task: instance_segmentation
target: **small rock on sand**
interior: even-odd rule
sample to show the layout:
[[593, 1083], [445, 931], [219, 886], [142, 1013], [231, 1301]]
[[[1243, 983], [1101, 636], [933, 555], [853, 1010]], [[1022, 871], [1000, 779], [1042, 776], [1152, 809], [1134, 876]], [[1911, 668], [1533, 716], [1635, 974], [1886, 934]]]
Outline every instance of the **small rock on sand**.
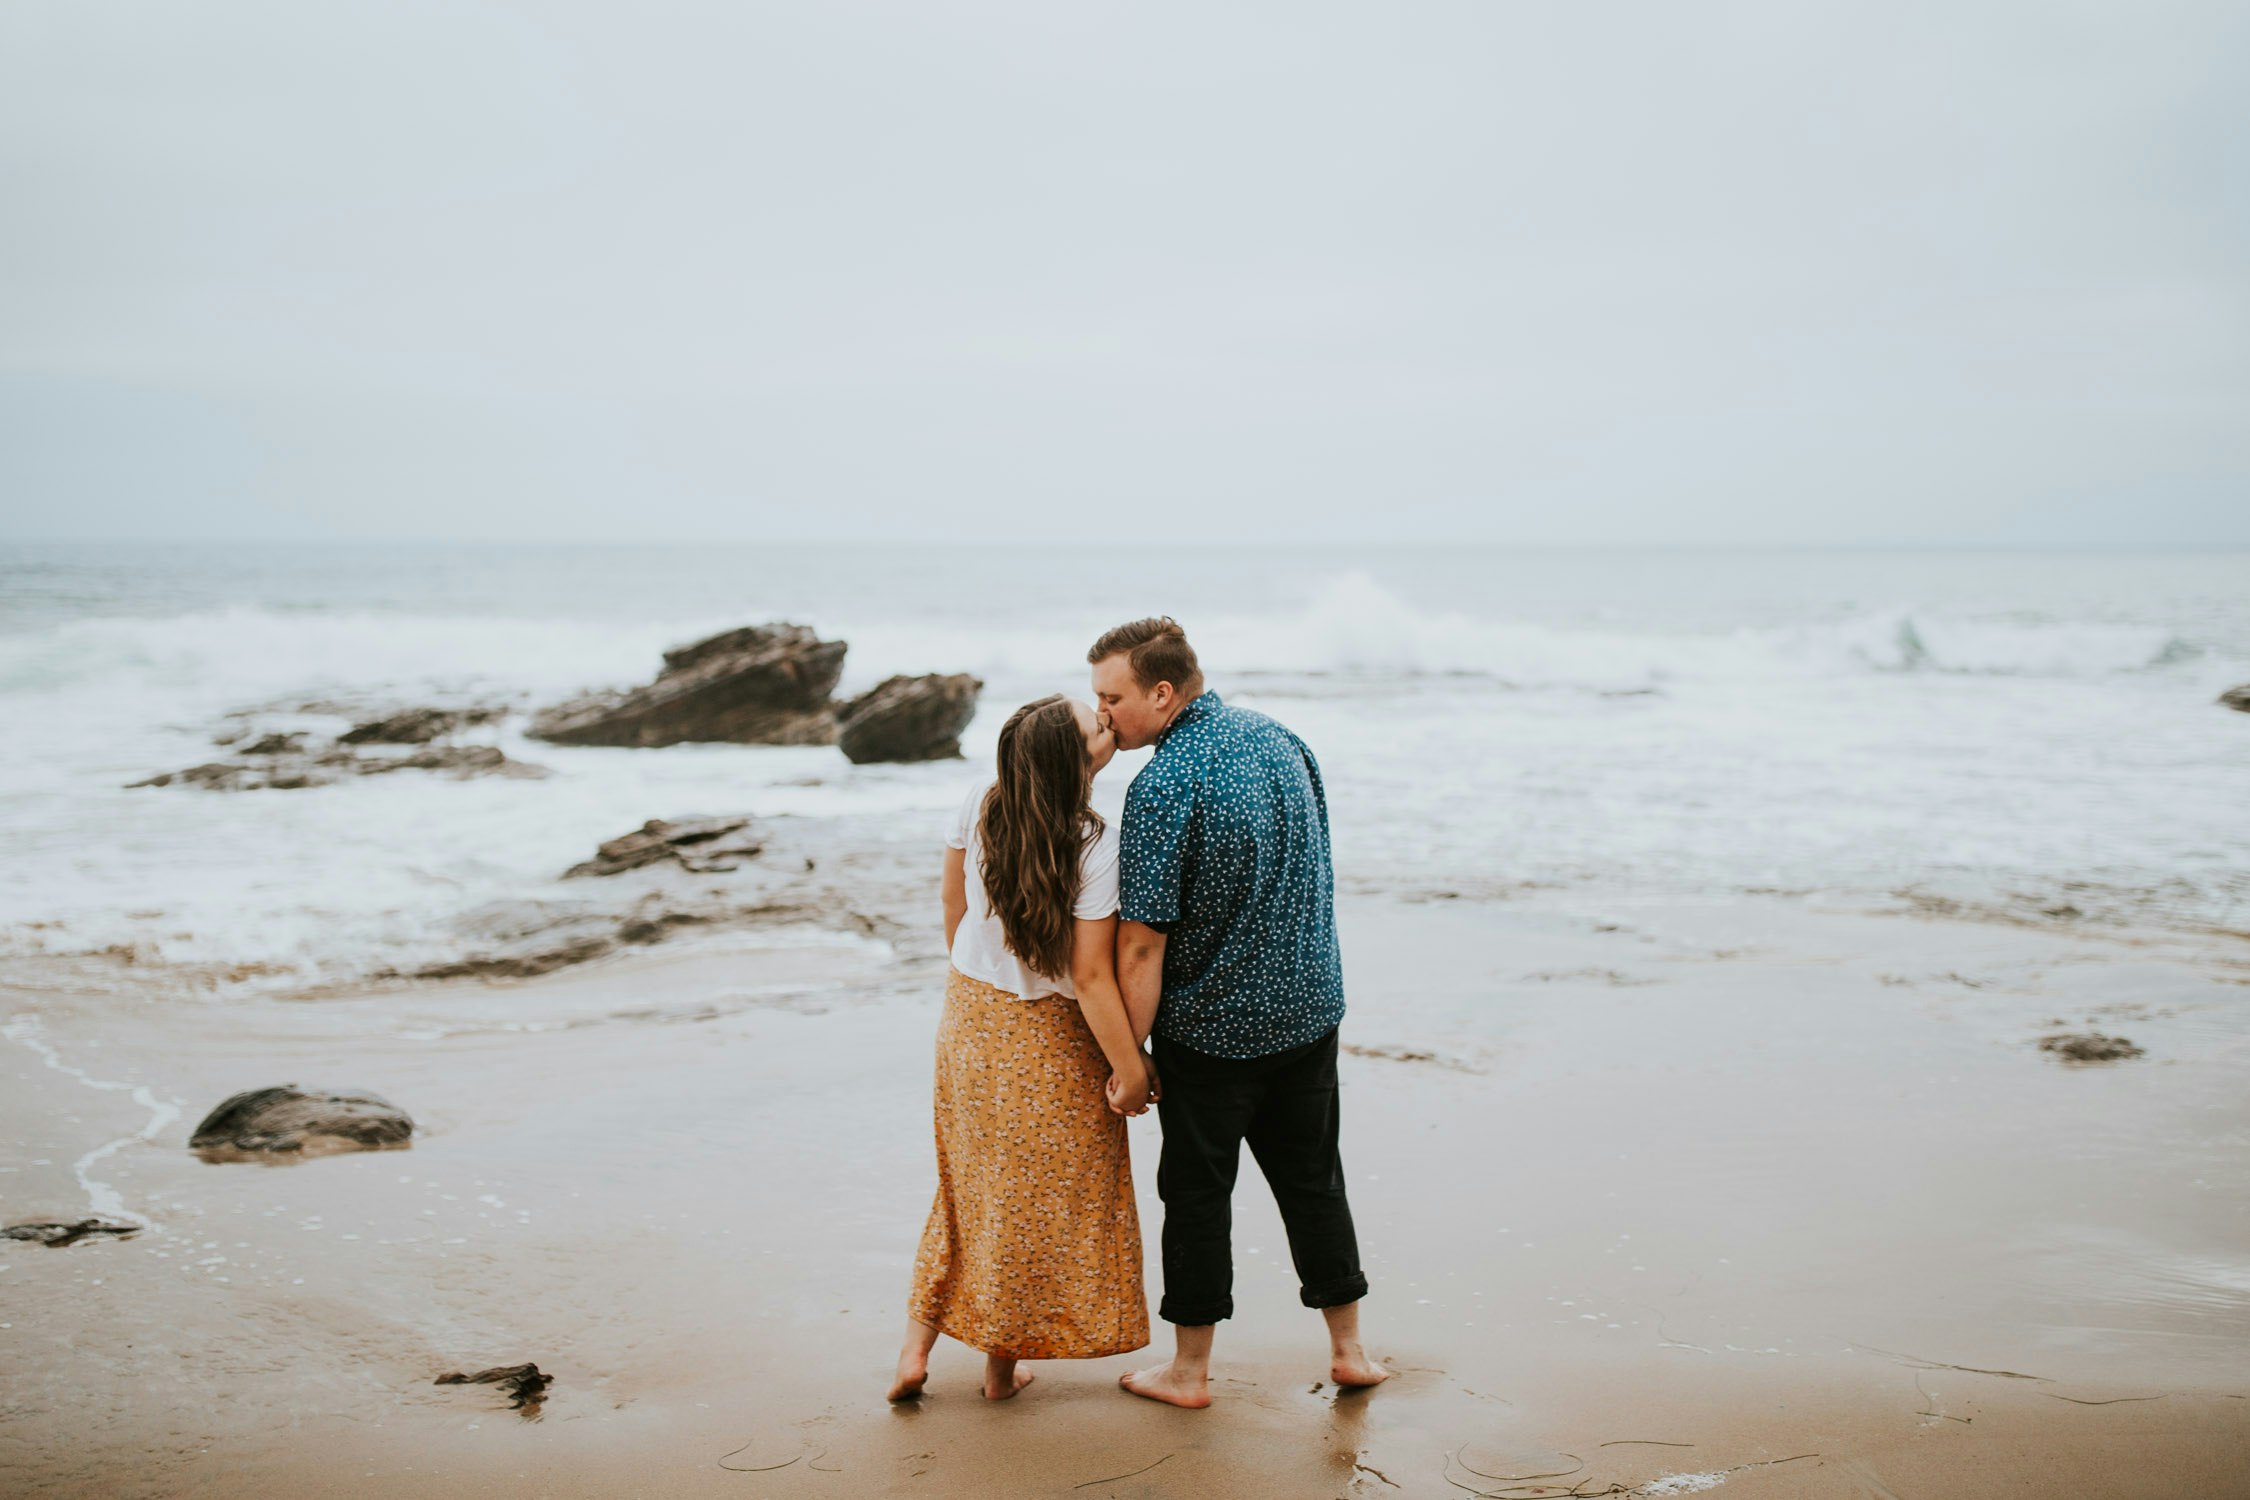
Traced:
[[0, 1230], [0, 1238], [38, 1243], [59, 1249], [93, 1236], [129, 1236], [140, 1232], [141, 1225], [88, 1218], [75, 1221], [36, 1220], [19, 1222]]
[[2085, 1063], [2127, 1059], [2143, 1055], [2144, 1049], [2124, 1038], [2089, 1032], [2077, 1034], [2055, 1034], [2041, 1038], [2038, 1044], [2040, 1049], [2055, 1055], [2068, 1062]]
[[437, 1377], [433, 1383], [438, 1385], [495, 1384], [510, 1398], [510, 1406], [530, 1416], [535, 1416], [554, 1377], [540, 1371], [535, 1362], [513, 1366], [488, 1368], [472, 1375], [456, 1372]]
[[245, 1091], [229, 1097], [207, 1115], [191, 1136], [190, 1147], [212, 1161], [319, 1155], [344, 1151], [393, 1148], [409, 1144], [414, 1125], [406, 1113], [380, 1096], [364, 1090], [307, 1090], [292, 1084]]
[[2238, 711], [2250, 713], [2250, 682], [2227, 689], [2216, 700], [2219, 705]]

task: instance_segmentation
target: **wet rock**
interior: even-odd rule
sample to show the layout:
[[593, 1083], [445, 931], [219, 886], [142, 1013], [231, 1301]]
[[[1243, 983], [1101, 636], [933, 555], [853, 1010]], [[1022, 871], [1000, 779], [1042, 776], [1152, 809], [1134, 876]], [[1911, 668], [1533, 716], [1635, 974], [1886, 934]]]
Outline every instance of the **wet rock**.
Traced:
[[572, 936], [525, 944], [509, 950], [478, 953], [421, 967], [402, 977], [395, 971], [383, 971], [376, 978], [410, 977], [429, 981], [462, 978], [501, 979], [529, 978], [604, 956], [620, 946], [620, 938], [608, 932]]
[[463, 954], [408, 969], [386, 968], [370, 976], [378, 980], [524, 979], [601, 957], [621, 946], [617, 933], [622, 914], [589, 902], [508, 900], [487, 903], [462, 914], [452, 925]]
[[2124, 1038], [2089, 1032], [2076, 1034], [2055, 1034], [2041, 1038], [2038, 1044], [2041, 1050], [2058, 1056], [2068, 1062], [2082, 1063], [2105, 1062], [2143, 1056], [2144, 1049]]
[[267, 734], [248, 746], [240, 748], [237, 753], [246, 756], [268, 756], [295, 755], [304, 753], [305, 732], [278, 732]]
[[245, 1091], [229, 1097], [205, 1116], [190, 1139], [190, 1147], [210, 1160], [235, 1160], [251, 1157], [324, 1155], [342, 1151], [391, 1148], [407, 1145], [413, 1132], [413, 1122], [402, 1110], [372, 1092], [348, 1090], [306, 1090], [292, 1084]]
[[472, 1375], [455, 1372], [437, 1377], [433, 1383], [438, 1385], [495, 1384], [509, 1397], [511, 1408], [522, 1411], [528, 1417], [536, 1417], [547, 1390], [554, 1378], [540, 1371], [535, 1362], [520, 1365], [488, 1368]]
[[432, 746], [402, 757], [357, 757], [352, 766], [355, 774], [383, 774], [403, 770], [423, 770], [441, 773], [455, 779], [494, 775], [517, 779], [544, 779], [552, 773], [545, 767], [510, 759], [497, 746], [481, 745]]
[[2227, 689], [2216, 700], [2219, 705], [2238, 711], [2250, 713], [2250, 682]]
[[961, 757], [959, 736], [974, 716], [981, 680], [969, 674], [893, 676], [840, 708], [838, 745], [853, 763], [921, 761]]
[[255, 759], [213, 762], [161, 774], [128, 784], [130, 788], [182, 785], [217, 791], [290, 790], [332, 785], [355, 776], [386, 774], [401, 771], [427, 771], [458, 780], [494, 775], [519, 779], [541, 779], [551, 774], [546, 767], [510, 759], [498, 747], [485, 745], [432, 745], [405, 755], [361, 755], [336, 744], [311, 753], [245, 751]]
[[606, 876], [669, 860], [696, 874], [730, 872], [762, 851], [763, 839], [751, 830], [748, 816], [686, 818], [674, 821], [651, 819], [638, 830], [600, 844], [595, 858], [566, 870], [565, 877]]
[[357, 724], [337, 738], [339, 744], [385, 743], [406, 744], [425, 744], [462, 729], [487, 724], [504, 717], [506, 710], [496, 705], [457, 709], [423, 707], [409, 708], [382, 718]]
[[63, 1248], [93, 1236], [125, 1237], [137, 1234], [143, 1226], [137, 1224], [107, 1221], [96, 1217], [73, 1221], [36, 1220], [19, 1222], [0, 1230], [0, 1238], [38, 1243], [55, 1248]]
[[741, 627], [665, 653], [663, 669], [653, 683], [627, 692], [594, 694], [549, 707], [535, 715], [529, 734], [534, 738], [562, 744], [653, 748], [686, 742], [810, 745], [834, 743], [837, 723], [829, 699], [840, 676], [847, 643], [821, 640], [810, 627], [792, 624]]

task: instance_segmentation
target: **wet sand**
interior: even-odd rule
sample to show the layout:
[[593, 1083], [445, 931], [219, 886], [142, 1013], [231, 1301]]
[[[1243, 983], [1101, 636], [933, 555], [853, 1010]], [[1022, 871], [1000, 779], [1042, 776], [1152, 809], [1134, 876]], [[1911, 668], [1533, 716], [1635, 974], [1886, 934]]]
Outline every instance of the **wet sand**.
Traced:
[[[1247, 1166], [1237, 1215], [1238, 1317], [1221, 1330], [1215, 1407], [1185, 1414], [1122, 1396], [1114, 1377], [1153, 1355], [1037, 1367], [1039, 1382], [1011, 1404], [981, 1401], [974, 1353], [941, 1343], [923, 1402], [882, 1402], [931, 1179], [927, 1079], [943, 961], [863, 942], [758, 953], [648, 953], [511, 986], [461, 984], [324, 1002], [133, 1003], [11, 990], [0, 1004], [0, 1211], [9, 1220], [123, 1209], [153, 1222], [134, 1239], [0, 1249], [0, 1491], [93, 1496], [344, 1494], [1317, 1496], [1716, 1492], [1739, 1496], [2250, 1495], [2250, 944], [1832, 913], [1782, 899], [1590, 904], [1545, 894], [1510, 902], [1347, 902], [1346, 1153], [1370, 1278], [1368, 1344], [1400, 1373], [1362, 1396], [1326, 1386], [1318, 1317], [1298, 1307], [1278, 1219]], [[281, 1081], [373, 1087], [416, 1115], [413, 1148], [273, 1166], [202, 1164], [184, 1149], [195, 1119], [231, 1091]], [[2072, 1068], [2035, 1050], [2053, 1020], [2131, 1036], [2146, 1057]], [[527, 1361], [556, 1377], [536, 1422], [489, 1387], [432, 1385], [438, 1375]], [[1155, 1116], [1133, 1136], [1153, 1262]]]

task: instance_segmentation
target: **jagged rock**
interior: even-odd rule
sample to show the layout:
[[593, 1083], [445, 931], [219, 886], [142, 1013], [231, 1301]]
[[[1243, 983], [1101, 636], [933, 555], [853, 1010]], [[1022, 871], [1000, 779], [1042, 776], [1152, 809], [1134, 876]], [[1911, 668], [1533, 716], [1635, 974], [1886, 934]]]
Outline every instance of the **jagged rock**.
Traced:
[[239, 755], [268, 757], [304, 753], [305, 732], [268, 733], [255, 742], [236, 751]]
[[840, 708], [838, 744], [853, 763], [916, 761], [961, 757], [959, 736], [974, 716], [981, 680], [969, 674], [894, 676]]
[[737, 869], [743, 860], [756, 856], [763, 848], [763, 838], [751, 830], [748, 816], [687, 818], [676, 821], [651, 819], [638, 830], [600, 844], [595, 858], [566, 870], [564, 878], [611, 875], [669, 859], [695, 873], [719, 873]]
[[183, 785], [218, 791], [301, 789], [334, 784], [353, 776], [384, 774], [408, 770], [430, 771], [456, 779], [493, 775], [522, 779], [541, 779], [551, 774], [546, 767], [512, 760], [496, 747], [484, 745], [433, 745], [406, 755], [362, 756], [340, 746], [328, 746], [315, 753], [246, 751], [259, 756], [257, 760], [214, 762], [160, 774], [127, 785], [132, 788]]
[[2238, 711], [2250, 713], [2250, 682], [2227, 689], [2216, 700], [2219, 705]]
[[2039, 1039], [2039, 1048], [2071, 1062], [2103, 1062], [2143, 1056], [2144, 1049], [2126, 1039], [2088, 1032], [2081, 1034], [2055, 1034]]
[[423, 744], [459, 730], [492, 722], [504, 716], [507, 710], [496, 706], [480, 706], [460, 709], [421, 707], [406, 709], [383, 718], [360, 723], [338, 737], [339, 744], [385, 743]]
[[408, 1144], [414, 1127], [409, 1116], [388, 1101], [368, 1091], [311, 1091], [292, 1084], [245, 1091], [229, 1097], [207, 1115], [192, 1135], [189, 1146], [213, 1160], [266, 1155], [317, 1155], [349, 1150], [384, 1149]]
[[626, 692], [593, 694], [547, 708], [534, 716], [531, 737], [571, 745], [655, 747], [687, 742], [717, 742], [806, 745], [834, 743], [837, 724], [829, 700], [842, 669], [847, 643], [821, 640], [811, 628], [793, 624], [741, 627], [665, 653], [663, 670], [652, 684]]
[[89, 1218], [75, 1221], [59, 1221], [39, 1220], [19, 1222], [0, 1230], [0, 1238], [38, 1243], [53, 1248], [64, 1248], [86, 1238], [98, 1235], [125, 1237], [140, 1233], [141, 1225]]

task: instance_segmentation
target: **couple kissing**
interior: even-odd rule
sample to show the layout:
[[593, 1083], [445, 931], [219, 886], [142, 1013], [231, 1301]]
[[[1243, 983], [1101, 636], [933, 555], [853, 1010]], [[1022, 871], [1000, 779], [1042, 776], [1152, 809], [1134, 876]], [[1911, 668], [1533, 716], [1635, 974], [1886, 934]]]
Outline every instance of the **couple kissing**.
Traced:
[[[1231, 1199], [1245, 1142], [1281, 1209], [1304, 1306], [1322, 1311], [1335, 1383], [1364, 1388], [1389, 1376], [1361, 1347], [1357, 1305], [1366, 1292], [1339, 1154], [1338, 1029], [1344, 1010], [1324, 783], [1311, 750], [1282, 724], [1206, 692], [1196, 655], [1176, 621], [1155, 617], [1116, 627], [1090, 648], [1093, 705], [1058, 694], [1020, 707], [1000, 730], [995, 780], [973, 792], [955, 815], [944, 860], [943, 906], [951, 969], [936, 1044], [934, 1107], [938, 1185], [914, 1263], [907, 1329], [889, 1399], [919, 1397], [941, 1332], [985, 1354], [984, 1396], [1007, 1400], [1033, 1380], [1023, 1361], [1105, 1357], [1151, 1342], [1126, 1121], [1155, 1105], [1162, 1128], [1162, 1319], [1175, 1326], [1171, 1362], [1120, 1377], [1125, 1391], [1179, 1407], [1206, 1408], [1215, 1326], [1232, 1315]], [[1113, 829], [1091, 806], [1092, 781], [1119, 749], [1153, 748]]]

